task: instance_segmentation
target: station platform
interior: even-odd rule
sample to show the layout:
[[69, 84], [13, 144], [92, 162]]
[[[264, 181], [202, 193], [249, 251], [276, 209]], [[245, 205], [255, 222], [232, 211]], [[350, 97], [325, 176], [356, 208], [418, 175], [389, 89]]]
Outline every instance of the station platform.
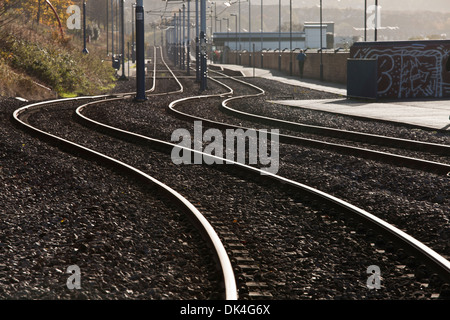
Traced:
[[244, 77], [261, 77], [291, 85], [303, 87], [336, 94], [343, 98], [320, 100], [284, 100], [270, 101], [273, 103], [339, 114], [347, 115], [360, 118], [373, 119], [406, 124], [422, 128], [450, 132], [450, 99], [431, 99], [409, 100], [385, 101], [371, 101], [352, 99], [348, 99], [346, 85], [319, 81], [310, 79], [302, 79], [285, 75], [277, 71], [254, 68], [228, 64], [213, 64], [216, 66], [235, 71], [240, 71]]

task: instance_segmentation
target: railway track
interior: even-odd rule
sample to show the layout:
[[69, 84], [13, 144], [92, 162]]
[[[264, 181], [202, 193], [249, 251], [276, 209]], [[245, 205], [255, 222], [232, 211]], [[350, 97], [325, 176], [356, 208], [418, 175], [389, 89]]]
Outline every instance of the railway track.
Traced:
[[[410, 254], [414, 254], [421, 261], [428, 261], [436, 259], [434, 263], [442, 264], [443, 269], [447, 269], [449, 265], [448, 261], [423, 244], [398, 229], [369, 213], [332, 196], [296, 182], [274, 175], [269, 177], [274, 180], [270, 185], [291, 189], [297, 195], [302, 194], [302, 203], [307, 198], [306, 202], [325, 204], [325, 207], [329, 210], [336, 211], [352, 219], [362, 223], [369, 228], [386, 235], [386, 243], [388, 238], [395, 243], [402, 242], [401, 247], [406, 249]], [[86, 108], [92, 107], [101, 102], [80, 106], [76, 111], [82, 122], [87, 126], [95, 128], [100, 131], [127, 141], [132, 141], [138, 144], [143, 144], [170, 154], [171, 150], [176, 147], [176, 145], [117, 128], [112, 127], [90, 119], [82, 115]], [[234, 254], [235, 261], [240, 262], [238, 269], [254, 271], [257, 270], [257, 266], [246, 265], [241, 263], [248, 261], [254, 261], [254, 259], [248, 256], [248, 251], [244, 250], [238, 250], [245, 247], [238, 238], [225, 228], [222, 234], [225, 244]], [[235, 162], [229, 162], [245, 177], [249, 174], [255, 179], [261, 179], [262, 170], [251, 167]], [[266, 298], [271, 296], [262, 290], [252, 291], [248, 289], [243, 289], [249, 293], [248, 297]], [[252, 280], [245, 282], [255, 287], [264, 288], [267, 284]], [[219, 158], [190, 149], [186, 149], [187, 151], [200, 154], [205, 158], [210, 157], [212, 161]], [[448, 274], [448, 271], [438, 271], [439, 268], [432, 268], [442, 275]], [[244, 273], [244, 278], [251, 278], [251, 276]], [[213, 222], [214, 220], [214, 215], [210, 215]], [[202, 207], [205, 212], [209, 210]]]
[[[180, 194], [168, 186], [142, 171], [124, 162], [79, 144], [42, 130], [28, 123], [30, 118], [35, 114], [56, 106], [61, 110], [67, 109], [66, 104], [86, 100], [92, 100], [105, 99], [105, 101], [111, 102], [129, 97], [133, 93], [122, 93], [117, 95], [110, 95], [69, 99], [62, 99], [32, 104], [21, 108], [14, 112], [13, 118], [20, 127], [34, 135], [64, 150], [97, 162], [105, 166], [111, 167], [155, 190], [176, 207], [189, 217], [210, 247], [220, 267], [222, 273], [224, 286], [224, 292], [223, 297], [228, 300], [233, 300], [237, 299], [237, 293], [234, 275], [228, 256], [222, 243], [215, 231], [210, 224], [196, 207]], [[154, 58], [155, 59], [153, 75], [153, 86], [145, 92], [150, 93], [155, 92], [156, 76], [156, 48]], [[157, 95], [183, 92], [183, 87], [168, 93], [153, 93]], [[69, 109], [74, 108], [70, 105]]]
[[[252, 179], [271, 187], [278, 186], [292, 196], [284, 205], [292, 211], [297, 211], [300, 204], [303, 212], [311, 212], [313, 221], [321, 220], [321, 227], [336, 224], [335, 218], [344, 216], [348, 219], [353, 219], [364, 224], [365, 228], [375, 230], [400, 246], [404, 250], [415, 256], [421, 263], [425, 263], [448, 282], [450, 272], [450, 268], [447, 260], [423, 244], [402, 231], [369, 213], [335, 197], [295, 181], [276, 175], [261, 175], [261, 169], [231, 161], [229, 166], [219, 166], [217, 176], [223, 169], [233, 167], [233, 175], [238, 175], [240, 179], [232, 178], [232, 182], [246, 186]], [[259, 267], [249, 250], [245, 250], [245, 240], [241, 237], [236, 237], [236, 233], [222, 222], [223, 228], [220, 233], [229, 252], [233, 252], [232, 259], [236, 264], [235, 269], [239, 274], [239, 291], [241, 295], [250, 298], [271, 298], [270, 291], [274, 292], [276, 286], [283, 286], [280, 282], [273, 281], [263, 282], [257, 280], [260, 279]], [[76, 108], [76, 119], [86, 125], [118, 138], [147, 146], [167, 154], [177, 145], [113, 127], [90, 119], [83, 115], [92, 108], [108, 103], [123, 101], [128, 96], [113, 96], [103, 100], [93, 101]], [[224, 86], [225, 91], [218, 94], [184, 98], [174, 101], [170, 104], [172, 111], [178, 104], [195, 99], [221, 98], [230, 95], [234, 92], [230, 87]], [[200, 204], [201, 212], [213, 211], [208, 215], [208, 219], [217, 219], [217, 214], [221, 211], [208, 204], [208, 208]], [[17, 121], [29, 108], [43, 108], [43, 104], [20, 108], [14, 115]], [[204, 159], [210, 157], [212, 161], [218, 158], [186, 147], [186, 152], [201, 154]], [[241, 219], [233, 219], [233, 227], [245, 220], [249, 222], [250, 218], [241, 215]], [[88, 151], [84, 147], [76, 147], [78, 151], [84, 153]], [[220, 221], [215, 221], [212, 225], [221, 225]], [[21, 122], [21, 126], [28, 126], [25, 122]], [[206, 176], [206, 170], [200, 172]], [[368, 246], [369, 251], [374, 250]], [[175, 73], [171, 73], [175, 79]], [[147, 152], [145, 148], [141, 152]], [[301, 290], [297, 286], [295, 290]], [[304, 244], [306, 241], [299, 241]], [[89, 153], [88, 157], [93, 156]], [[275, 219], [268, 216], [269, 219]]]
[[[244, 129], [256, 128], [265, 125], [287, 131], [287, 134], [279, 134], [280, 142], [323, 149], [368, 159], [444, 175], [450, 173], [450, 165], [444, 162], [450, 152], [450, 146], [398, 138], [330, 128], [301, 124], [244, 112], [231, 107], [232, 104], [238, 104], [240, 100], [249, 101], [249, 98], [256, 98], [264, 95], [264, 90], [250, 83], [224, 74], [218, 73], [222, 77], [229, 79], [252, 89], [254, 93], [249, 93], [229, 98], [221, 102], [219, 109], [231, 116], [248, 121], [243, 125], [237, 125], [235, 120], [218, 116], [212, 119], [207, 115], [211, 115], [211, 111], [207, 109], [206, 116], [197, 116], [191, 112], [181, 111], [169, 106], [170, 112], [184, 119], [201, 120], [205, 125], [223, 128]], [[400, 149], [405, 149], [436, 154], [439, 161], [428, 160], [410, 155], [403, 155], [394, 153]], [[303, 132], [314, 133], [315, 136], [310, 138], [296, 136], [295, 132]], [[349, 145], [349, 140], [353, 141], [364, 142], [363, 146], [355, 146]], [[382, 151], [378, 146], [396, 147], [393, 151]], [[332, 140], [326, 141], [317, 139], [317, 135], [332, 137]]]
[[[90, 123], [89, 126], [94, 126], [101, 129], [102, 131], [106, 131], [110, 134], [117, 136], [117, 135], [124, 139], [130, 139], [136, 142], [138, 141], [145, 144], [154, 145], [155, 141], [148, 137], [123, 130], [118, 130], [109, 126], [102, 124], [98, 122], [92, 121], [82, 115], [82, 112], [86, 106], [82, 106], [77, 111], [78, 115], [83, 118], [83, 123]], [[203, 99], [217, 97], [221, 97], [224, 95], [229, 95], [233, 93], [232, 89], [224, 85], [229, 91], [221, 94], [192, 97], [183, 98], [172, 102], [170, 105], [169, 109], [173, 110], [175, 106], [179, 103], [184, 103], [184, 102], [196, 99]], [[400, 231], [399, 234], [403, 233], [403, 236], [409, 237], [403, 232], [401, 230], [393, 231], [397, 228], [392, 229], [388, 224], [383, 227], [380, 225], [378, 225], [379, 229], [384, 229], [384, 234], [389, 229], [394, 233]], [[162, 142], [158, 142], [160, 148], [166, 149], [166, 153], [167, 152], [175, 147], [173, 144], [169, 144]], [[440, 257], [441, 263], [448, 264], [448, 261], [444, 258]], [[282, 184], [286, 184], [292, 183], [288, 180], [283, 180]], [[258, 169], [247, 167], [246, 170], [258, 170]], [[367, 223], [367, 217], [362, 219]], [[375, 223], [376, 217], [370, 224]], [[300, 185], [295, 184], [297, 189]], [[203, 154], [203, 158], [204, 157], [209, 155]], [[233, 164], [239, 166], [239, 164], [235, 163]], [[415, 240], [409, 243], [411, 245]], [[324, 201], [320, 196], [321, 200], [319, 201]], [[353, 215], [357, 212], [353, 211]], [[360, 214], [364, 211], [360, 211], [359, 214]], [[419, 242], [415, 243], [419, 245]], [[190, 150], [192, 152], [196, 151]], [[325, 198], [329, 196], [328, 194]], [[359, 209], [355, 210], [358, 211]], [[360, 215], [363, 216], [364, 214]], [[374, 218], [374, 216], [371, 217]]]

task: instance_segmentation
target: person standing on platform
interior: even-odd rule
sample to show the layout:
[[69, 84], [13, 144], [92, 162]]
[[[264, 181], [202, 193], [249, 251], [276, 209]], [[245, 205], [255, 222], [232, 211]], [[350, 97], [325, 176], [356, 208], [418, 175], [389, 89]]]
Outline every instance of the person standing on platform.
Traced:
[[297, 58], [299, 65], [300, 78], [303, 78], [303, 74], [304, 64], [307, 58], [306, 55], [303, 50], [300, 50], [300, 52], [297, 56]]

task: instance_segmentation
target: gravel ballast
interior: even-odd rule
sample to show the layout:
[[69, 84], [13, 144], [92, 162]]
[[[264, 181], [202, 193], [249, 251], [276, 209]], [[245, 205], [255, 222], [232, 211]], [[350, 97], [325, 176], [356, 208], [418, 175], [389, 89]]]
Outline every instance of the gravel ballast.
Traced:
[[[6, 139], [2, 142], [1, 175], [5, 186], [4, 201], [7, 217], [2, 225], [1, 247], [10, 262], [3, 266], [1, 297], [50, 298], [151, 299], [207, 299], [215, 296], [213, 291], [217, 286], [214, 267], [208, 259], [186, 257], [186, 253], [178, 254], [185, 258], [182, 269], [168, 251], [178, 243], [188, 243], [198, 253], [207, 251], [194, 237], [189, 223], [159, 199], [152, 197], [131, 182], [103, 168], [61, 152], [21, 132], [11, 125], [9, 115], [21, 104], [11, 99], [2, 100], [2, 130]], [[98, 134], [84, 135], [90, 131], [77, 125], [68, 130], [61, 127], [71, 116], [66, 110], [54, 111], [49, 108], [49, 113], [32, 115], [29, 120], [60, 134], [75, 134], [75, 140], [135, 164], [164, 180], [191, 200], [202, 204], [232, 230], [251, 253], [260, 268], [253, 275], [254, 279], [267, 282], [275, 299], [429, 299], [440, 287], [426, 286], [407, 277], [415, 269], [398, 269], [395, 265], [404, 265], [396, 256], [372, 246], [365, 235], [348, 232], [346, 224], [328, 212], [317, 210], [293, 195], [237, 178], [233, 174], [199, 166], [177, 167], [170, 163], [170, 157], [141, 146], [133, 146]], [[408, 230], [410, 234], [430, 243], [440, 253], [450, 255], [448, 212], [449, 200], [445, 193], [448, 178], [312, 149], [281, 145], [280, 150], [280, 174], [336, 195]], [[136, 104], [129, 100], [99, 105], [86, 110], [85, 114], [105, 123], [168, 141], [174, 129], [183, 128], [193, 132], [192, 124], [168, 116], [164, 108], [176, 97], [152, 97], [146, 103]], [[65, 288], [65, 266], [79, 262], [82, 271], [92, 266], [92, 274], [81, 277], [86, 289], [75, 293]], [[383, 276], [382, 290], [367, 290], [367, 267], [374, 264], [379, 265]], [[322, 94], [304, 89], [309, 99]], [[280, 90], [284, 85], [271, 84], [271, 90]], [[78, 239], [84, 245], [74, 253]], [[149, 224], [159, 237], [150, 236]], [[221, 91], [210, 82], [210, 91]], [[177, 97], [187, 96], [192, 93], [188, 90]]]

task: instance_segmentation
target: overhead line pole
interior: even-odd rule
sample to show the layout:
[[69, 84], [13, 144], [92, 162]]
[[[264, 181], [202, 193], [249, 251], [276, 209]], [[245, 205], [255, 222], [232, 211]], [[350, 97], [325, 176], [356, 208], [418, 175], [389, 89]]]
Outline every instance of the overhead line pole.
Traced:
[[367, 39], [367, 0], [365, 0], [364, 18], [364, 40], [366, 43]]
[[122, 62], [122, 76], [118, 79], [121, 80], [128, 80], [126, 76], [125, 75], [125, 42], [124, 31], [125, 25], [124, 14], [125, 16], [124, 9], [124, 0], [120, 0], [121, 20], [121, 48], [122, 58], [121, 56]]
[[86, 31], [86, 1], [83, 1], [83, 36], [84, 48], [82, 52], [85, 54], [88, 54], [89, 52], [87, 48], [86, 42], [87, 42], [86, 36], [87, 38]]
[[378, 29], [378, 0], [375, 0], [375, 20], [374, 35], [374, 39], [375, 43], [377, 41]]
[[322, 0], [320, 0], [320, 81], [324, 81], [323, 74], [323, 30], [322, 25], [323, 27], [322, 14]]
[[187, 74], [189, 77], [190, 73], [190, 0], [188, 0], [187, 20], [187, 55], [186, 57], [187, 61], [186, 65], [187, 69]]
[[136, 70], [137, 92], [135, 99], [138, 102], [142, 102], [147, 100], [145, 93], [145, 57], [144, 38], [145, 34], [144, 25], [144, 13], [143, 0], [137, 0], [136, 5], [136, 54], [137, 66]]
[[261, 0], [261, 32], [261, 66], [259, 67], [263, 68], [263, 58], [264, 60], [263, 51], [263, 28], [264, 30], [263, 21], [263, 0]]
[[182, 12], [180, 8], [179, 10], [178, 22], [179, 32], [179, 60], [180, 68], [183, 68], [183, 60], [182, 43], [183, 39], [182, 28]]
[[132, 42], [131, 46], [132, 54], [132, 62], [135, 63], [136, 59], [136, 50], [135, 31], [135, 10], [136, 4], [132, 4]]
[[251, 26], [251, 0], [248, 0], [249, 4], [249, 66], [252, 66], [252, 45]]
[[111, 50], [112, 58], [112, 63], [114, 67], [114, 0], [111, 0], [111, 40], [112, 46]]
[[177, 17], [175, 12], [174, 14], [174, 51], [174, 65], [177, 66], [178, 56], [178, 34]]
[[206, 0], [201, 0], [201, 26], [200, 37], [201, 59], [201, 79], [200, 90], [203, 91], [207, 89], [207, 54], [206, 31]]
[[238, 9], [239, 13], [239, 18], [238, 16], [239, 22], [238, 32], [239, 40], [239, 65], [241, 65], [241, 0], [239, 0], [239, 5]]
[[278, 51], [279, 49], [278, 60], [278, 70], [281, 71], [281, 0], [279, 0], [279, 46]]
[[182, 9], [183, 7], [182, 16], [182, 52], [182, 70], [185, 70], [186, 52], [186, 46], [185, 48], [186, 40], [185, 34], [186, 26], [186, 17], [185, 19], [186, 11], [186, 7], [184, 3], [183, 4]]
[[199, 18], [199, 0], [196, 0], [196, 81], [199, 82], [200, 82], [200, 63], [201, 59], [200, 50], [200, 37], [199, 30], [200, 28], [199, 23], [200, 25]]
[[106, 45], [107, 57], [109, 54], [109, 0], [106, 0], [106, 41], [107, 47]]
[[293, 43], [292, 34], [293, 30], [292, 23], [292, 0], [290, 0], [290, 76], [294, 75], [293, 74], [293, 63], [292, 46], [292, 41]]
[[235, 64], [238, 64], [238, 15], [236, 14], [230, 14], [230, 16], [234, 16], [235, 18], [235, 42], [236, 40], [235, 47]]

